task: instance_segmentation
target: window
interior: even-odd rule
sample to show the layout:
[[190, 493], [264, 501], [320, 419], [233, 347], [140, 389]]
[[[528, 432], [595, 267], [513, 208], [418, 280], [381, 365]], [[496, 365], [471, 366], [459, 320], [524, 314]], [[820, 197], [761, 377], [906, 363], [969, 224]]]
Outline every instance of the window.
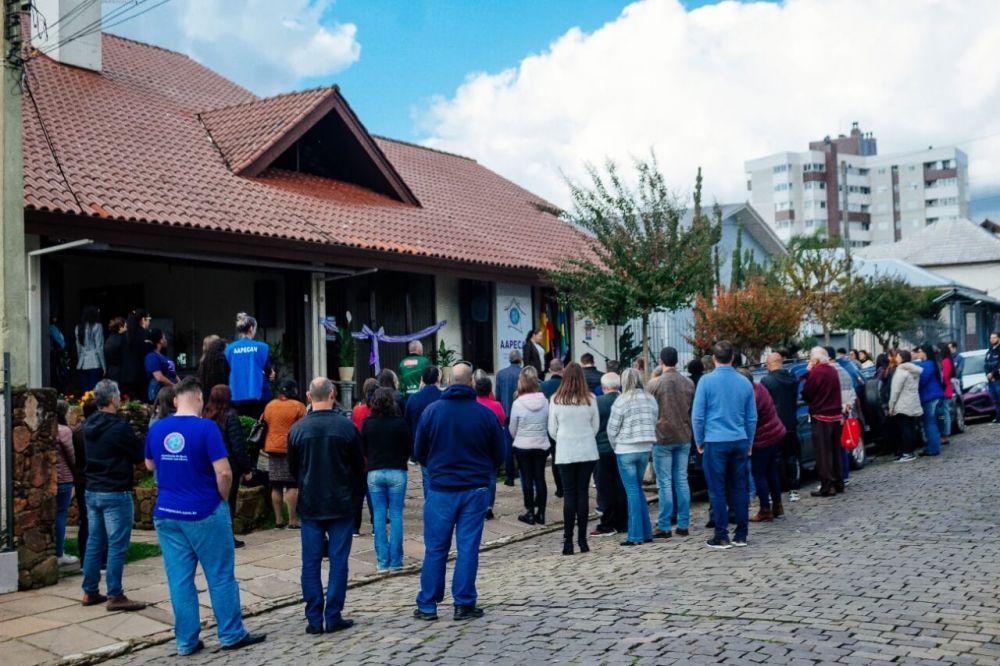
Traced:
[[789, 164], [776, 165], [778, 166], [773, 167], [773, 173], [777, 174], [779, 173], [788, 172]]
[[865, 168], [858, 168], [857, 171], [858, 175], [865, 176], [869, 175], [869, 169]]
[[881, 175], [885, 175], [887, 171], [887, 169], [883, 167], [878, 169], [878, 174]]
[[787, 191], [791, 189], [791, 183], [779, 183], [774, 186], [774, 191], [777, 192]]
[[803, 184], [803, 189], [806, 190], [815, 190], [813, 189], [826, 190], [826, 183], [822, 181], [808, 181]]
[[825, 165], [820, 163], [808, 163], [803, 165], [803, 172], [825, 172]]
[[911, 171], [911, 172], [916, 170], [916, 165], [911, 164], [911, 165], [908, 166], [908, 170]]
[[781, 201], [775, 203], [775, 210], [778, 211], [788, 210], [793, 208], [793, 205], [791, 201]]

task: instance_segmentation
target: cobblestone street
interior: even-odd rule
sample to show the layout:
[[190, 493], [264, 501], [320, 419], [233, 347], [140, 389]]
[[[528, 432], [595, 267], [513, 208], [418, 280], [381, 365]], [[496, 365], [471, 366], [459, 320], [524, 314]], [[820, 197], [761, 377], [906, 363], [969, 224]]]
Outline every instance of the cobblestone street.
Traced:
[[[345, 615], [358, 623], [351, 631], [317, 638], [305, 635], [301, 606], [279, 609], [247, 620], [250, 629], [269, 632], [267, 643], [244, 651], [237, 659], [246, 663], [468, 664], [493, 662], [802, 664], [939, 663], [997, 664], [1000, 660], [1000, 495], [998, 491], [1000, 428], [981, 424], [953, 441], [940, 458], [899, 465], [884, 457], [854, 476], [846, 494], [826, 501], [810, 498], [786, 506], [787, 517], [771, 525], [751, 527], [749, 548], [715, 552], [704, 547], [706, 504], [695, 504], [692, 537], [625, 549], [613, 538], [591, 541], [592, 553], [562, 557], [559, 534], [548, 534], [482, 554], [479, 582], [480, 602], [488, 612], [484, 619], [461, 624], [453, 621], [446, 604], [437, 622], [424, 623], [410, 617], [418, 578], [406, 575], [350, 590]], [[119, 658], [121, 664], [176, 663], [172, 642]], [[234, 657], [219, 651], [212, 632], [204, 632], [208, 649], [189, 663], [220, 663]]]

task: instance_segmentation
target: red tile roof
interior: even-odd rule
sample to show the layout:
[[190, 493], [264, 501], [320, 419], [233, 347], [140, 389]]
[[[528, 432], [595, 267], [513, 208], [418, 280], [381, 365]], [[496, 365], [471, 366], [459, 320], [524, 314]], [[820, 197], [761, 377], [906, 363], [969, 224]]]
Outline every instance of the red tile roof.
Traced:
[[586, 252], [584, 238], [570, 226], [537, 208], [548, 203], [470, 159], [384, 138], [374, 141], [421, 205], [400, 202], [352, 184], [271, 168], [252, 178], [235, 173], [253, 163], [287, 130], [318, 106], [336, 89], [317, 90], [262, 100], [183, 55], [111, 35], [103, 35], [103, 73], [64, 66], [42, 55], [27, 63], [28, 80], [65, 175], [64, 180], [42, 135], [41, 124], [28, 95], [23, 98], [25, 209], [210, 230], [429, 257], [457, 263], [542, 271], [555, 267], [560, 258]]

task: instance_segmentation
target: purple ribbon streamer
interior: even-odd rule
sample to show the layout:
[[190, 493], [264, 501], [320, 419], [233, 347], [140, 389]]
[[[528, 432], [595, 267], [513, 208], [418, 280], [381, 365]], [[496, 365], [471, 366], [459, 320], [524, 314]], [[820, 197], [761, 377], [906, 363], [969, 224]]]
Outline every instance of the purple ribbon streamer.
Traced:
[[426, 337], [435, 333], [446, 325], [448, 321], [444, 320], [422, 330], [411, 334], [401, 335], [387, 335], [382, 327], [375, 331], [363, 324], [361, 332], [352, 332], [352, 337], [359, 340], [369, 339], [371, 348], [369, 358], [369, 364], [374, 366], [376, 376], [381, 370], [379, 355], [379, 342], [394, 343], [409, 342]]

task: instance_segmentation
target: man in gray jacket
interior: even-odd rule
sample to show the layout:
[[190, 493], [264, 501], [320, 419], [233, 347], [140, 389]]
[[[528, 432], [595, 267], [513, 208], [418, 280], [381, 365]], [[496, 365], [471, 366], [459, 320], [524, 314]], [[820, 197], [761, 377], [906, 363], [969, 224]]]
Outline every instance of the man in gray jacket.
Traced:
[[656, 428], [657, 442], [653, 448], [653, 464], [659, 491], [659, 513], [656, 527], [653, 533], [654, 538], [668, 538], [672, 536], [671, 521], [676, 500], [677, 536], [689, 536], [690, 492], [688, 481], [688, 463], [692, 438], [692, 432], [690, 415], [695, 392], [694, 383], [677, 371], [678, 351], [670, 346], [662, 348], [660, 355], [662, 374], [650, 390], [659, 405], [659, 414]]

